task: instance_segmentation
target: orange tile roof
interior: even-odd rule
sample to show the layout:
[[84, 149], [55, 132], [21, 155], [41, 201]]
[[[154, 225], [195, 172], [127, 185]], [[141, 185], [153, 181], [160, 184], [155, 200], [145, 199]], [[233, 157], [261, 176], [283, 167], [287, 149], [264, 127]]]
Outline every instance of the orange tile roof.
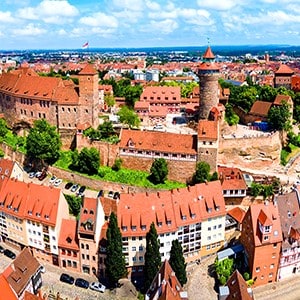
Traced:
[[247, 189], [247, 185], [245, 181], [241, 171], [237, 168], [225, 167], [218, 166], [218, 170], [219, 178], [221, 182], [223, 191], [224, 190], [245, 190]]
[[291, 84], [292, 88], [295, 92], [299, 92], [300, 90], [300, 76], [298, 75], [296, 76], [292, 76], [291, 80]]
[[12, 288], [19, 297], [28, 285], [32, 284], [31, 279], [37, 272], [40, 266], [40, 264], [36, 258], [32, 255], [30, 250], [26, 246], [15, 259], [11, 265], [13, 270], [6, 278]]
[[120, 228], [128, 227], [122, 231], [122, 236], [144, 236], [149, 229], [152, 222], [154, 222], [158, 233], [176, 231], [179, 226], [194, 224], [213, 217], [226, 215], [224, 198], [222, 192], [220, 181], [211, 182], [199, 184], [185, 188], [180, 188], [169, 191], [162, 191], [154, 193], [121, 194], [118, 209], [118, 219]]
[[137, 101], [136, 103], [135, 101], [134, 109], [149, 109], [150, 103], [147, 101]]
[[77, 235], [77, 222], [76, 220], [66, 219], [62, 219], [61, 227], [60, 232], [59, 238], [58, 245], [61, 248], [65, 248], [75, 250], [79, 250], [79, 247]]
[[0, 300], [15, 300], [19, 299], [17, 297], [10, 286], [8, 282], [2, 273], [1, 275], [0, 273], [0, 285], [1, 289], [0, 296]]
[[24, 218], [50, 225], [55, 226], [57, 217], [58, 206], [60, 198], [61, 191], [58, 189], [32, 183], [27, 183], [15, 180], [16, 179], [8, 179], [6, 184], [0, 189], [0, 202], [1, 210], [9, 214], [20, 218]]
[[272, 205], [274, 204], [270, 202], [266, 202], [266, 204], [252, 204], [246, 214], [246, 215], [250, 214], [252, 227], [252, 231], [254, 236], [254, 242], [255, 246], [261, 246], [263, 241], [261, 240], [259, 226], [258, 224], [260, 223], [265, 226], [272, 225], [272, 231], [268, 243], [274, 243], [282, 241], [282, 233], [280, 221], [280, 216], [278, 210], [278, 206]]
[[194, 155], [197, 153], [195, 136], [191, 135], [179, 134], [162, 132], [150, 131], [144, 131], [130, 130], [122, 129], [120, 136], [120, 142], [119, 147], [125, 149], [130, 149], [154, 151], [164, 152], [171, 153], [179, 153], [190, 154]]
[[294, 74], [294, 72], [290, 67], [285, 64], [280, 64], [280, 65], [276, 72], [275, 73], [276, 75], [283, 74], [290, 75]]
[[146, 86], [143, 91], [140, 97], [140, 101], [156, 102], [163, 103], [180, 103], [180, 87], [159, 86]]
[[215, 57], [212, 51], [210, 46], [209, 45], [206, 49], [204, 55], [203, 53], [203, 58], [208, 59], [214, 59]]
[[216, 121], [200, 120], [198, 124], [198, 139], [201, 140], [209, 140], [213, 141], [217, 140], [218, 136], [218, 122]]
[[254, 102], [249, 113], [255, 115], [265, 117], [267, 116], [270, 109], [272, 105], [272, 102], [260, 101], [259, 100]]
[[234, 218], [237, 222], [242, 223], [243, 220], [246, 213], [244, 210], [239, 207], [236, 207], [232, 209], [227, 212], [227, 214]]
[[99, 199], [85, 197], [83, 203], [81, 210], [79, 224], [79, 230], [78, 228], [79, 233], [89, 233], [91, 234], [95, 232], [96, 228], [96, 216], [98, 204]]
[[100, 200], [104, 211], [104, 215], [106, 216], [110, 216], [110, 215], [113, 211], [116, 215], [117, 211], [117, 201], [114, 199], [103, 197], [101, 197]]
[[79, 73], [79, 75], [96, 75], [97, 73], [96, 69], [95, 69], [93, 64], [87, 63]]
[[11, 160], [3, 158], [1, 158], [0, 161], [0, 175], [3, 175], [7, 177], [10, 177], [11, 174], [14, 166], [15, 162]]
[[169, 110], [167, 106], [152, 106], [150, 107], [149, 116], [152, 117], [166, 117], [166, 114], [167, 116]]
[[292, 98], [288, 95], [280, 95], [278, 94], [275, 99], [273, 103], [275, 105], [282, 105], [283, 100], [284, 101], [288, 103], [292, 103]]

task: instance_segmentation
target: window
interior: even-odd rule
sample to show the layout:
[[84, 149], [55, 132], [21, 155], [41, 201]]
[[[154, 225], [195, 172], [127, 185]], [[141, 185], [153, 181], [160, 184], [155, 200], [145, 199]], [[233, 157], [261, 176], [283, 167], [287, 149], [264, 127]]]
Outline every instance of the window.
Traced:
[[143, 251], [143, 246], [139, 246], [139, 250], [140, 252]]
[[84, 249], [84, 245], [85, 244], [81, 243], [81, 248]]
[[135, 262], [136, 262], [136, 257], [132, 257], [132, 261]]
[[267, 241], [269, 238], [269, 236], [264, 236], [264, 241]]
[[139, 261], [142, 262], [143, 260], [143, 256], [139, 256]]
[[274, 268], [274, 264], [271, 264], [270, 267], [270, 269], [273, 269]]
[[134, 245], [132, 248], [132, 251], [136, 251], [136, 247]]
[[256, 267], [256, 272], [260, 272], [260, 267]]
[[136, 239], [136, 237], [132, 237], [132, 241], [135, 241]]
[[89, 246], [90, 245], [86, 244], [86, 249], [89, 250]]
[[83, 253], [82, 255], [82, 259], [85, 259], [85, 255]]
[[207, 245], [206, 248], [206, 250], [210, 250], [210, 245]]

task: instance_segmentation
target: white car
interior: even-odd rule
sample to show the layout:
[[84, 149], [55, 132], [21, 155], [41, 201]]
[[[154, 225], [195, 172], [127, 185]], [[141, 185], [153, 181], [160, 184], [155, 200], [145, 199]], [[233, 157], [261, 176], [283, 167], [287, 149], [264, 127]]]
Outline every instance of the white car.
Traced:
[[54, 182], [58, 179], [57, 178], [56, 176], [52, 176], [49, 181], [50, 184], [56, 183]]
[[104, 293], [106, 288], [104, 285], [99, 282], [94, 282], [90, 283], [90, 284], [89, 288], [95, 291], [96, 291]]
[[58, 187], [62, 182], [62, 179], [56, 179], [54, 183], [54, 186]]

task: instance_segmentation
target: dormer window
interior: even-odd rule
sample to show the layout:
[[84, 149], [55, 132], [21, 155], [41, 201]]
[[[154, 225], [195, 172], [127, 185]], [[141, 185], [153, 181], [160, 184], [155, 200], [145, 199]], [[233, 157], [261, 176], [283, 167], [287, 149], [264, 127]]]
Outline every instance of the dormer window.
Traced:
[[144, 232], [146, 229], [146, 225], [141, 225], [141, 228]]
[[136, 226], [131, 226], [132, 231], [136, 231], [137, 227], [136, 229]]
[[13, 208], [14, 212], [18, 212], [18, 208], [14, 208], [14, 210]]
[[220, 210], [220, 206], [216, 206], [215, 210], [218, 211]]
[[32, 215], [32, 211], [30, 209], [28, 212], [29, 215]]
[[42, 216], [40, 214], [40, 213], [37, 212], [36, 215], [38, 217]]
[[172, 221], [171, 220], [167, 220], [166, 224], [167, 222], [167, 225], [171, 225]]
[[264, 233], [270, 233], [271, 231], [271, 226], [264, 226]]
[[187, 219], [186, 215], [182, 215], [182, 220], [186, 220]]
[[127, 226], [122, 226], [121, 230], [122, 228], [122, 231], [127, 231]]
[[213, 212], [212, 211], [212, 208], [208, 208], [207, 211], [209, 213]]
[[44, 215], [45, 219], [49, 220], [49, 215], [45, 215], [45, 217]]
[[162, 227], [162, 222], [159, 222], [157, 223], [158, 227]]

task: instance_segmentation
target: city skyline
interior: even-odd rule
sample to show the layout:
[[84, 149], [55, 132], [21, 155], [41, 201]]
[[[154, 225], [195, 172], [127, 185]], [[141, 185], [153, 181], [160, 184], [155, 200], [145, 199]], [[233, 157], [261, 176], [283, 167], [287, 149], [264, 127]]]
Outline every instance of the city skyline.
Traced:
[[90, 48], [163, 47], [184, 46], [221, 45], [255, 45], [278, 44], [300, 45], [299, 33], [300, 29], [300, 11], [299, 0], [259, 0], [254, 2], [249, 0], [225, 0], [221, 1], [213, 0], [194, 0], [188, 1], [172, 0], [168, 1], [160, 0], [91, 0], [87, 1], [73, 0], [2, 0], [0, 8], [0, 50], [44, 49], [79, 49], [88, 42]]

